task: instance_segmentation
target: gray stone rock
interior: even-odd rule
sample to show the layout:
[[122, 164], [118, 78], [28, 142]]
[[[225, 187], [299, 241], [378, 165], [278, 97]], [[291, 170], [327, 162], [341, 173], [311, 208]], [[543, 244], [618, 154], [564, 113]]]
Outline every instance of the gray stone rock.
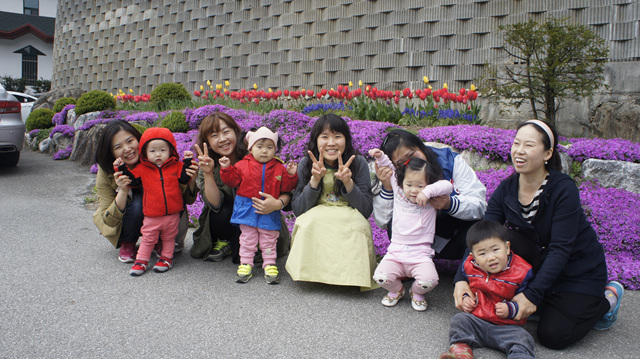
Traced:
[[32, 110], [43, 108], [52, 109], [58, 99], [65, 97], [72, 97], [77, 100], [85, 91], [80, 88], [71, 88], [55, 89], [41, 95], [40, 96], [34, 105]]
[[[98, 112], [92, 112], [81, 115], [76, 117], [75, 121], [73, 121], [73, 125], [76, 130], [77, 130], [84, 125], [88, 121], [97, 119], [101, 112], [97, 111]], [[75, 116], [75, 111], [74, 114]]]
[[73, 126], [76, 121], [77, 117], [75, 111], [75, 109], [70, 109], [67, 113], [66, 120], [65, 118], [66, 124]]
[[104, 129], [105, 125], [96, 125], [87, 130], [77, 131], [76, 132], [73, 144], [73, 150], [70, 156], [70, 160], [79, 162], [84, 165], [93, 165], [98, 142]]
[[55, 133], [52, 138], [53, 145], [54, 149], [52, 152], [54, 153], [60, 150], [65, 149], [70, 145], [74, 143], [74, 138], [66, 136], [61, 133]]
[[591, 159], [583, 161], [581, 172], [582, 177], [593, 179], [597, 180], [599, 184], [605, 187], [612, 187], [619, 188], [636, 193], [640, 193], [640, 164], [622, 161]]
[[592, 136], [608, 139], [615, 138], [621, 138], [633, 141], [640, 142], [640, 99], [621, 102], [604, 102], [591, 111], [588, 124]]
[[50, 138], [46, 138], [48, 139], [43, 140], [38, 146], [39, 151], [43, 153], [51, 153], [53, 147], [52, 144], [52, 139]]

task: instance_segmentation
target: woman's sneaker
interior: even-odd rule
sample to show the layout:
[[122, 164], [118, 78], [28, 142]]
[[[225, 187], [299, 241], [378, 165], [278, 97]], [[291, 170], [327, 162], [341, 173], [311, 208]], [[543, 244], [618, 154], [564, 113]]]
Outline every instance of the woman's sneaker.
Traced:
[[145, 273], [146, 270], [148, 265], [148, 261], [144, 260], [136, 260], [129, 273], [132, 276], [139, 276]]
[[605, 290], [610, 290], [617, 298], [615, 306], [598, 321], [594, 327], [594, 329], [599, 330], [607, 330], [613, 326], [617, 320], [622, 297], [624, 293], [624, 288], [620, 283], [616, 281], [612, 281], [606, 285]]
[[273, 265], [267, 265], [264, 269], [265, 275], [264, 273], [264, 277], [265, 279], [267, 284], [276, 284], [280, 283], [279, 273], [278, 270], [277, 266]]
[[167, 271], [172, 268], [172, 259], [170, 258], [165, 257], [161, 256], [153, 268], [154, 272], [161, 273], [163, 273]]
[[136, 251], [135, 243], [122, 243], [120, 248], [119, 255], [119, 261], [120, 261], [124, 263], [132, 263], [135, 261]]
[[231, 254], [231, 250], [230, 246], [228, 242], [219, 240], [214, 245], [209, 255], [206, 260], [216, 262], [220, 261]]
[[237, 274], [236, 282], [241, 283], [246, 283], [251, 279], [252, 275], [252, 266], [247, 264], [243, 264], [238, 267]]

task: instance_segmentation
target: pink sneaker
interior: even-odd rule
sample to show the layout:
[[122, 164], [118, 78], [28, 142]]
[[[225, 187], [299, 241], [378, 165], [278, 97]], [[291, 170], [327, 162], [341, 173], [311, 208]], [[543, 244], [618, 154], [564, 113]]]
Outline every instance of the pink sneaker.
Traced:
[[119, 255], [119, 261], [123, 262], [124, 263], [131, 263], [135, 261], [136, 254], [136, 250], [135, 243], [123, 243], [120, 248]]

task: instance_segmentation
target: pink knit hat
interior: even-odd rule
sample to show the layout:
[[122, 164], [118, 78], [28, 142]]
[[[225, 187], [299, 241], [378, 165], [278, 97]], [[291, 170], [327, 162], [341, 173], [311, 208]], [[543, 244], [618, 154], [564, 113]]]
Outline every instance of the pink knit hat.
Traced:
[[261, 139], [268, 139], [272, 140], [277, 147], [278, 141], [278, 134], [273, 132], [266, 127], [261, 127], [255, 131], [251, 131], [247, 133], [246, 138], [248, 142], [248, 149], [250, 150], [257, 141]]

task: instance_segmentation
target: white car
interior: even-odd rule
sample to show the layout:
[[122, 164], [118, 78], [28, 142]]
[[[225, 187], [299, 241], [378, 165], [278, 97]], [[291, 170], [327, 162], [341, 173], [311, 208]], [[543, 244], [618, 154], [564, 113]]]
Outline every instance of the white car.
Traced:
[[21, 103], [12, 95], [7, 92], [0, 83], [0, 166], [16, 166], [20, 157], [20, 151], [22, 151], [25, 134], [25, 124], [21, 118]]
[[23, 123], [26, 123], [26, 120], [32, 110], [33, 106], [37, 100], [37, 98], [33, 96], [26, 94], [18, 92], [10, 91], [6, 91], [12, 95], [20, 102], [22, 107], [21, 111], [21, 115]]

